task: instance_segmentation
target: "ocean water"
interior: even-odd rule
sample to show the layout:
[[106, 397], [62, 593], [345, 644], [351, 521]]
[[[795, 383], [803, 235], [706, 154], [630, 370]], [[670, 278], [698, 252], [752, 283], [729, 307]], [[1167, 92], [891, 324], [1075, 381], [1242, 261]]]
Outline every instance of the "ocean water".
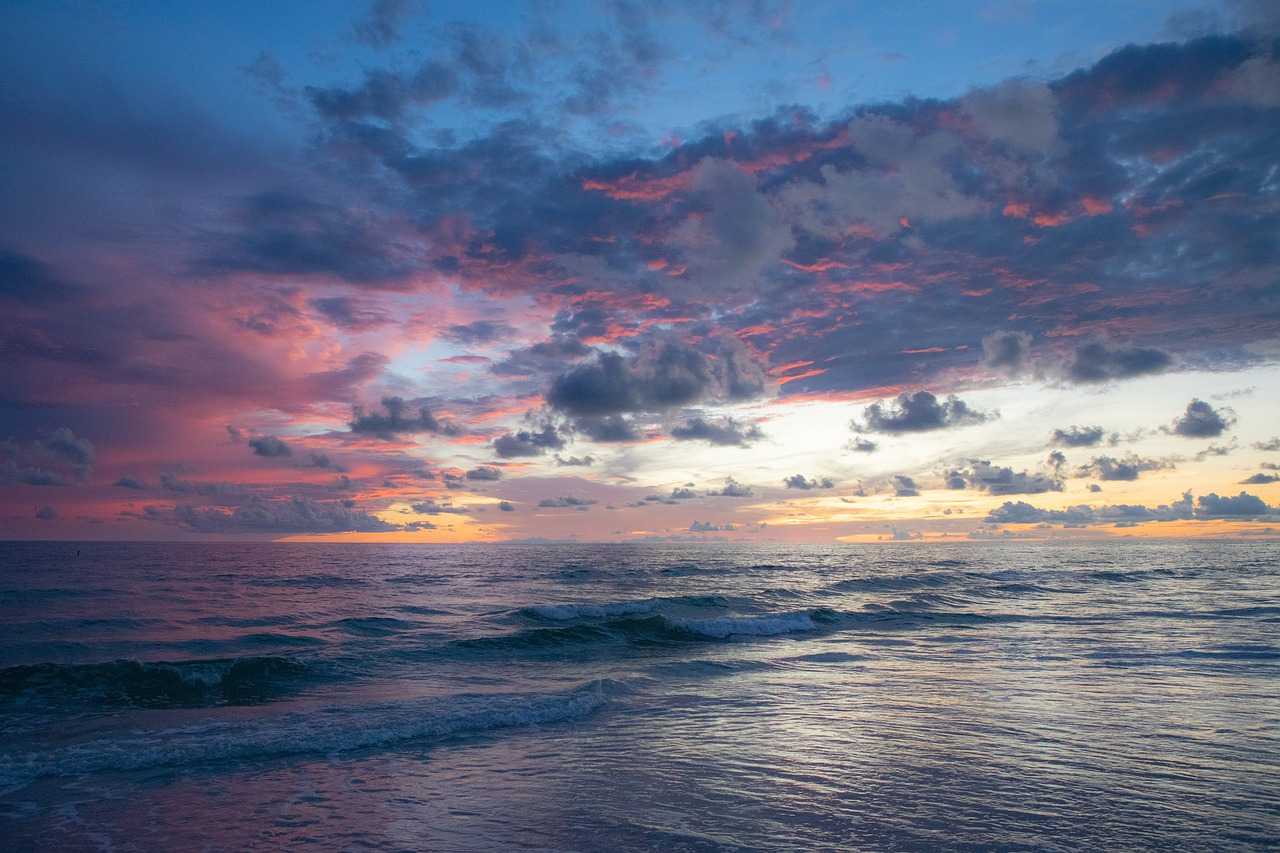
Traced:
[[458, 546], [267, 544], [2, 544], [0, 564], [0, 847], [10, 850], [1258, 850], [1280, 846], [1280, 547], [1262, 544], [951, 545], [897, 544], [798, 548], [719, 545]]

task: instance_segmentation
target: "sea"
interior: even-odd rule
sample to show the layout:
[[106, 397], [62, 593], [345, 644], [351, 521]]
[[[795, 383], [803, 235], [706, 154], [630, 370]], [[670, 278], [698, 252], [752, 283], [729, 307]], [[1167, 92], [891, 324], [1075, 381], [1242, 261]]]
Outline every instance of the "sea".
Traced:
[[375, 850], [380, 851], [931, 851], [1262, 850], [1280, 847], [1280, 547], [1266, 543], [1126, 542], [1091, 544], [902, 542], [821, 546], [674, 543], [541, 545], [0, 543], [0, 848], [11, 851]]

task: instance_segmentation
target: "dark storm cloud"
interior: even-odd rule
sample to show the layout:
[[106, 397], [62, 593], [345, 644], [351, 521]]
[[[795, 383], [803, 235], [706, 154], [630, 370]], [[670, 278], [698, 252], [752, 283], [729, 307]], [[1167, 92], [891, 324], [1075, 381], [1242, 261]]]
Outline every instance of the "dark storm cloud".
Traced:
[[671, 437], [680, 441], [702, 440], [718, 446], [747, 446], [751, 443], [764, 437], [763, 433], [756, 425], [744, 425], [732, 418], [727, 417], [717, 423], [708, 421], [701, 417], [693, 417], [684, 424], [671, 429]]
[[1185, 412], [1173, 421], [1170, 431], [1174, 434], [1192, 438], [1206, 438], [1219, 436], [1235, 424], [1235, 416], [1228, 410], [1219, 411], [1207, 402], [1194, 398], [1187, 406]]
[[389, 440], [398, 435], [420, 433], [438, 433], [446, 435], [457, 435], [461, 430], [455, 425], [437, 420], [424, 403], [419, 405], [416, 417], [409, 414], [410, 404], [402, 398], [393, 396], [381, 399], [384, 412], [367, 412], [360, 406], [353, 407], [353, 418], [349, 425], [353, 433], [366, 434]]
[[1119, 346], [1115, 347], [1101, 341], [1092, 341], [1078, 345], [1066, 373], [1067, 378], [1078, 383], [1096, 383], [1125, 379], [1162, 372], [1172, 364], [1172, 358], [1167, 352], [1151, 347]]
[[981, 423], [993, 418], [994, 414], [976, 410], [954, 395], [941, 402], [933, 393], [921, 391], [911, 394], [903, 393], [892, 403], [875, 402], [864, 409], [863, 422], [853, 421], [850, 428], [859, 431], [893, 433], [920, 432]]
[[816, 478], [807, 478], [801, 474], [795, 474], [784, 479], [784, 485], [789, 489], [809, 490], [834, 488], [835, 484], [833, 480], [828, 477]]
[[1078, 426], [1074, 425], [1064, 429], [1060, 428], [1054, 430], [1051, 437], [1051, 444], [1067, 447], [1090, 447], [1101, 443], [1105, 435], [1104, 429], [1099, 426]]
[[261, 457], [272, 458], [288, 457], [292, 455], [292, 451], [288, 444], [276, 436], [257, 436], [249, 439], [248, 444], [253, 454]]

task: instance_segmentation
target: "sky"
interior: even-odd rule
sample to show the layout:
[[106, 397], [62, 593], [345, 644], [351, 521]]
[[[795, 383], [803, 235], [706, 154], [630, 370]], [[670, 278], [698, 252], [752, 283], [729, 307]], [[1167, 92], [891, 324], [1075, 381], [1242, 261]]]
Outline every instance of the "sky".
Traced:
[[1143, 538], [1280, 539], [1280, 6], [1267, 0], [862, 2], [738, 0], [556, 2], [11, 2], [0, 17], [0, 538], [157, 540], [954, 542]]

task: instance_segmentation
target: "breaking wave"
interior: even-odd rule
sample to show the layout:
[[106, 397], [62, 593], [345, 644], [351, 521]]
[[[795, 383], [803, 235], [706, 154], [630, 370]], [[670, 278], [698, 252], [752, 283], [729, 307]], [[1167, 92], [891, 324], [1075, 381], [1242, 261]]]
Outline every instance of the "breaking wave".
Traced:
[[584, 717], [606, 704], [609, 696], [624, 687], [617, 682], [595, 681], [561, 694], [465, 694], [447, 698], [360, 706], [330, 706], [312, 711], [287, 713], [245, 722], [220, 722], [163, 730], [137, 732], [37, 751], [0, 753], [0, 784], [6, 787], [25, 784], [38, 778], [239, 761], [362, 750], [508, 728], [555, 723]]

